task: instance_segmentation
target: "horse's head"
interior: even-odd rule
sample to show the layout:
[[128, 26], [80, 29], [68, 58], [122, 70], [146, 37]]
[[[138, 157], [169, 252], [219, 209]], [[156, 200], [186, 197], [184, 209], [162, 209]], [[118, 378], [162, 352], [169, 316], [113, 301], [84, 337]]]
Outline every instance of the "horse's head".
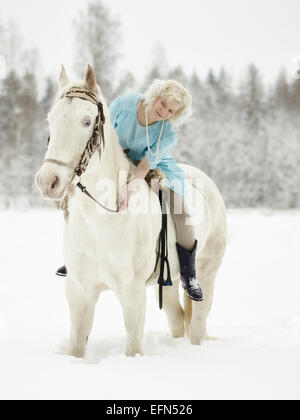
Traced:
[[[65, 195], [72, 179], [75, 170], [78, 166], [87, 145], [93, 134], [96, 121], [99, 110], [97, 104], [84, 95], [90, 95], [97, 98], [96, 102], [100, 101], [100, 91], [96, 83], [95, 73], [92, 67], [89, 65], [83, 80], [74, 82], [70, 81], [63, 66], [62, 67], [59, 80], [60, 89], [57, 95], [53, 106], [47, 117], [50, 135], [49, 143], [44, 163], [36, 175], [36, 184], [41, 192], [43, 198], [53, 200], [61, 200]], [[73, 86], [80, 88], [85, 91], [82, 97], [75, 97], [68, 93]]]

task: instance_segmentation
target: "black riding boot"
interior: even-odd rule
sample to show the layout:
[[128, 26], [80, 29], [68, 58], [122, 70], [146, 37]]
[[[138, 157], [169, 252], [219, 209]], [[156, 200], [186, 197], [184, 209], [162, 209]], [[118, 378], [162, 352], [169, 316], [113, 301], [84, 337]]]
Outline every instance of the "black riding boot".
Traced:
[[198, 241], [196, 239], [193, 249], [189, 251], [181, 246], [177, 242], [176, 244], [180, 265], [180, 270], [182, 287], [186, 290], [189, 298], [195, 301], [203, 301], [203, 296], [202, 291], [198, 283], [196, 278], [195, 259]]
[[60, 267], [56, 272], [56, 275], [64, 277], [66, 277], [67, 273], [67, 269], [66, 266], [64, 266]]

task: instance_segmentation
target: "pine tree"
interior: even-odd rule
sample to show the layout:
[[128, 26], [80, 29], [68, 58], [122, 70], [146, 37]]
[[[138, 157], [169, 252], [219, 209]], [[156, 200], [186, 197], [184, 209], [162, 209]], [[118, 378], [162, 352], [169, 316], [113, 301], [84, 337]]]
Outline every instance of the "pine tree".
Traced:
[[160, 42], [156, 42], [153, 48], [152, 54], [151, 65], [149, 69], [146, 73], [145, 77], [141, 84], [140, 89], [141, 92], [145, 92], [153, 81], [156, 79], [165, 79], [170, 78], [168, 72], [168, 68], [167, 55], [164, 47]]
[[113, 99], [114, 85], [114, 71], [118, 57], [118, 49], [120, 41], [119, 31], [120, 23], [111, 13], [102, 0], [97, 0], [87, 4], [86, 11], [81, 11], [79, 16], [75, 23], [75, 68], [81, 76], [84, 72], [88, 64], [92, 65], [95, 71], [98, 83], [108, 103]]
[[22, 173], [22, 156], [23, 148], [20, 129], [20, 118], [21, 110], [19, 106], [19, 101], [21, 90], [20, 81], [15, 72], [11, 71], [3, 81], [2, 83], [1, 108], [2, 114], [0, 132], [1, 162], [3, 171], [6, 175], [6, 182], [1, 185], [1, 194], [3, 198], [3, 204], [5, 208], [15, 206], [19, 193], [22, 192], [22, 183], [23, 181], [20, 176]]
[[169, 69], [169, 68], [166, 49], [165, 48], [161, 43], [157, 41], [154, 45], [153, 49], [152, 54], [151, 66], [156, 68], [160, 78], [162, 79], [166, 79], [168, 75]]
[[113, 94], [113, 99], [126, 94], [127, 93], [128, 93], [136, 91], [137, 87], [137, 83], [132, 73], [128, 71], [122, 78], [117, 87], [114, 91]]
[[176, 80], [176, 81], [180, 82], [183, 86], [187, 86], [188, 84], [188, 78], [185, 73], [182, 67], [180, 66], [176, 66], [175, 68], [170, 70], [167, 75], [168, 79]]
[[218, 94], [218, 103], [221, 107], [229, 101], [231, 100], [232, 85], [232, 81], [230, 77], [224, 68], [222, 67], [220, 71], [219, 75], [217, 79], [216, 87]]
[[159, 67], [155, 65], [154, 65], [146, 75], [145, 78], [142, 83], [140, 89], [141, 92], [144, 93], [155, 79], [162, 79], [162, 76], [159, 70]]
[[295, 81], [294, 79], [290, 86], [290, 95], [292, 107], [292, 110], [298, 115], [299, 115], [300, 109], [300, 79], [296, 79]]
[[241, 106], [244, 114], [244, 119], [245, 123], [250, 131], [254, 133], [258, 131], [261, 127], [261, 115], [263, 111], [263, 99], [264, 93], [262, 80], [258, 70], [254, 64], [248, 66], [246, 73], [246, 76], [240, 87]]
[[289, 106], [291, 101], [290, 94], [290, 90], [289, 85], [287, 81], [287, 78], [285, 69], [282, 69], [279, 74], [275, 85], [274, 96], [273, 100], [275, 101], [276, 105], [276, 107], [287, 107]]
[[38, 168], [36, 164], [36, 157], [39, 152], [39, 146], [37, 141], [38, 131], [38, 125], [39, 109], [37, 97], [37, 86], [35, 74], [31, 72], [27, 71], [24, 75], [21, 81], [21, 90], [19, 100], [19, 105], [21, 109], [21, 113], [19, 121], [21, 133], [22, 149], [22, 154], [23, 158], [22, 163], [22, 176], [23, 180], [22, 187], [22, 191], [20, 191], [20, 196], [27, 197], [28, 202], [32, 203], [32, 189], [35, 173]]

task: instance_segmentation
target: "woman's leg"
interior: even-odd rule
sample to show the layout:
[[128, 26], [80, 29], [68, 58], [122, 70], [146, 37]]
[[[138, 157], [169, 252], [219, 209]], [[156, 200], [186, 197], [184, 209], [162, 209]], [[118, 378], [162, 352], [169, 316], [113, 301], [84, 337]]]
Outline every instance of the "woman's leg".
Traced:
[[176, 232], [176, 239], [178, 244], [184, 248], [190, 251], [192, 250], [195, 244], [195, 230], [193, 226], [188, 224], [189, 213], [184, 197], [170, 189], [170, 211], [172, 215], [175, 224]]
[[197, 248], [197, 241], [195, 237], [195, 231], [193, 225], [189, 224], [188, 218], [190, 217], [184, 197], [170, 189], [170, 209], [174, 222], [176, 230], [176, 238], [177, 242], [176, 245], [179, 259], [180, 267], [181, 280], [183, 288], [187, 291], [187, 296], [193, 300], [198, 301], [203, 301], [203, 296], [202, 291], [196, 277], [195, 261]]

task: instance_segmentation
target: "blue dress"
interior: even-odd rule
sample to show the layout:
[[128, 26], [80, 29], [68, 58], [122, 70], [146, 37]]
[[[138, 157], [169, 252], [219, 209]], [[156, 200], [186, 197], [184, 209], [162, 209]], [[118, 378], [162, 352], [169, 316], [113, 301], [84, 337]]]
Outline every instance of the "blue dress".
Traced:
[[178, 136], [171, 123], [165, 120], [165, 122], [160, 144], [158, 159], [156, 161], [156, 148], [162, 125], [162, 120], [149, 126], [149, 137], [150, 149], [153, 154], [149, 154], [147, 145], [146, 128], [139, 123], [137, 116], [137, 109], [139, 100], [144, 97], [139, 94], [127, 94], [114, 100], [109, 107], [111, 117], [111, 121], [118, 135], [119, 141], [123, 149], [130, 149], [127, 155], [129, 158], [140, 161], [146, 156], [149, 167], [153, 169], [157, 167], [163, 171], [166, 177], [167, 186], [184, 197], [187, 193], [185, 186], [185, 173], [177, 164], [174, 158], [168, 154], [178, 141]]

